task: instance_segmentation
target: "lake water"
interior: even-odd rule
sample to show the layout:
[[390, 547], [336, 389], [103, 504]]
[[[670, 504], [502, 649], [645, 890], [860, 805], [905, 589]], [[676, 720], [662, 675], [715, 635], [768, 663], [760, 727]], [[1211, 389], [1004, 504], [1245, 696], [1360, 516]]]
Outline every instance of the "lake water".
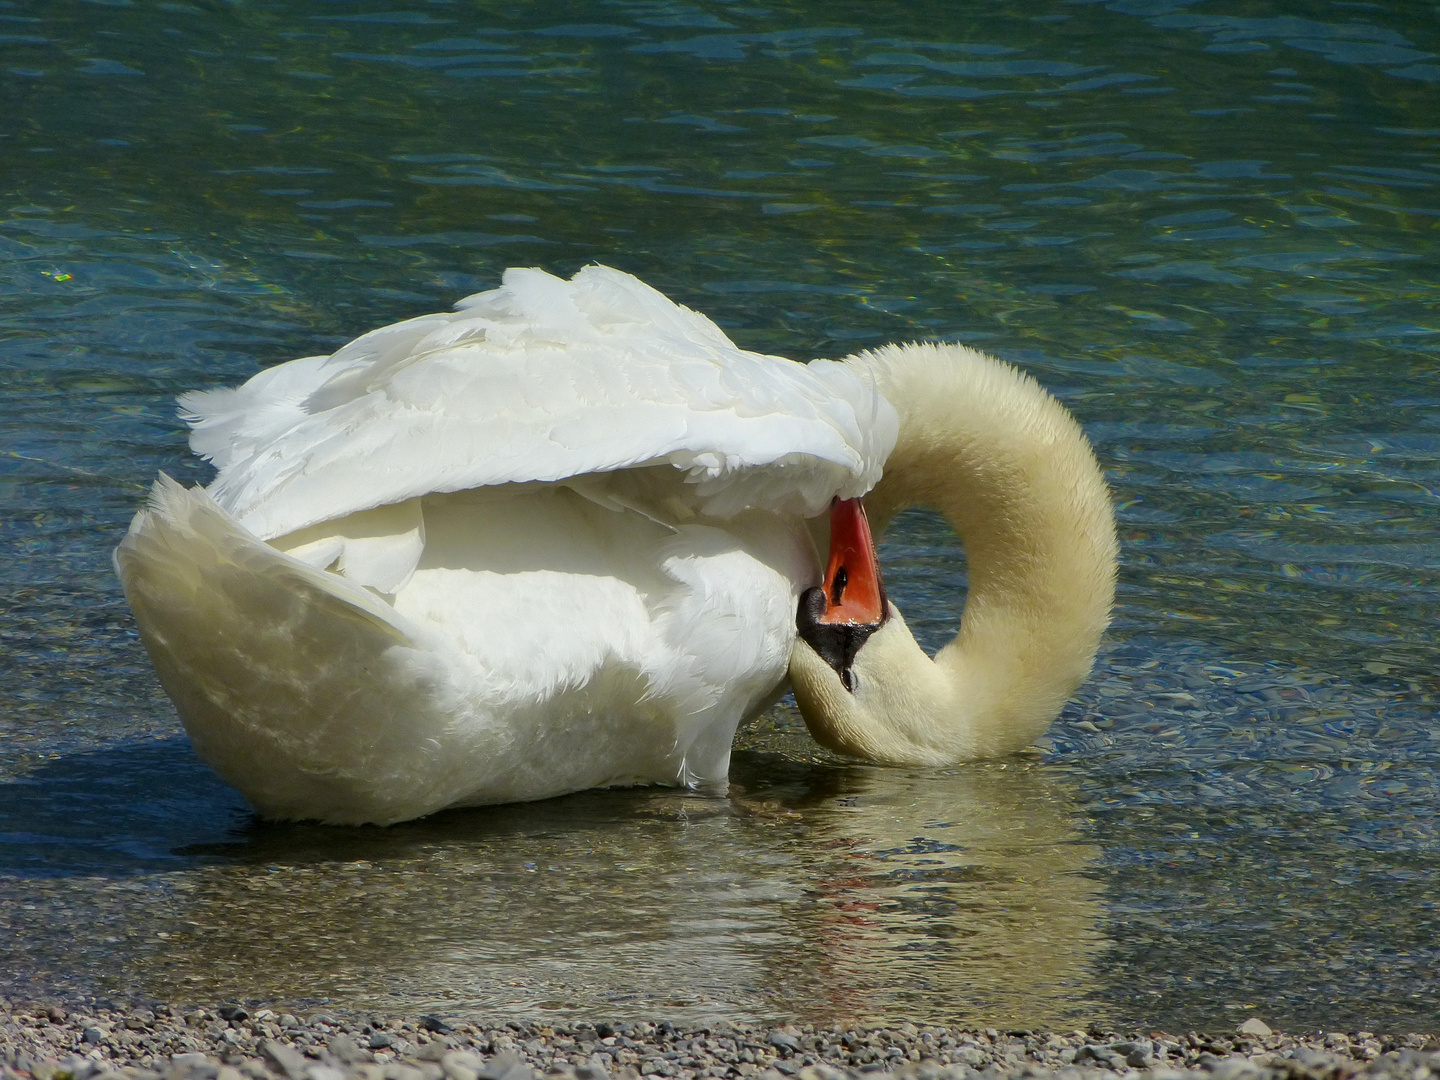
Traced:
[[[0, 0], [0, 739], [0, 993], [117, 1000], [269, 1000], [461, 1015], [821, 1021], [894, 1018], [1033, 1027], [1099, 1021], [1204, 1029], [1258, 1014], [1287, 1029], [1440, 1030], [1440, 739], [1434, 645], [1440, 585], [1440, 8], [1428, 1], [1091, 0], [881, 4], [868, 0], [575, 0], [567, 2]], [[742, 346], [799, 357], [834, 356], [890, 340], [960, 339], [1019, 364], [1055, 391], [1085, 423], [1115, 488], [1124, 549], [1118, 613], [1094, 676], [1034, 754], [1001, 763], [927, 772], [860, 767], [821, 754], [784, 706], [743, 733], [729, 798], [623, 790], [438, 817], [385, 830], [263, 824], [194, 757], [152, 676], [108, 560], [157, 469], [198, 483], [171, 400], [493, 286], [507, 264], [570, 272], [594, 260], [629, 271], [718, 320]], [[931, 647], [952, 633], [963, 601], [964, 559], [943, 521], [911, 512], [883, 544], [891, 593]]]

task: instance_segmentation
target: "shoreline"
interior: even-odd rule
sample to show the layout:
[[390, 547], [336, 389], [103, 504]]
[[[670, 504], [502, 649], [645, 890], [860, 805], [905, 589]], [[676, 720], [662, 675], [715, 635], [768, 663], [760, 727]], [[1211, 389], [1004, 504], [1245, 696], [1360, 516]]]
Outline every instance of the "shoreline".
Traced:
[[7, 1080], [537, 1080], [543, 1076], [563, 1080], [740, 1080], [843, 1080], [880, 1075], [936, 1080], [1017, 1075], [1082, 1080], [1127, 1077], [1131, 1080], [1347, 1080], [1355, 1076], [1440, 1080], [1440, 1036], [1432, 1034], [1318, 1033], [1295, 1035], [1274, 1031], [1254, 1017], [1230, 1032], [1168, 1034], [1156, 1031], [1111, 1031], [1098, 1026], [1067, 1032], [979, 1029], [910, 1024], [844, 1029], [799, 1025], [751, 1028], [719, 1023], [678, 1028], [669, 1022], [523, 1023], [487, 1024], [429, 1016], [398, 1018], [317, 1009], [304, 1017], [267, 1008], [232, 1006], [68, 1010], [60, 1005], [26, 1003], [0, 1009], [0, 1076]]

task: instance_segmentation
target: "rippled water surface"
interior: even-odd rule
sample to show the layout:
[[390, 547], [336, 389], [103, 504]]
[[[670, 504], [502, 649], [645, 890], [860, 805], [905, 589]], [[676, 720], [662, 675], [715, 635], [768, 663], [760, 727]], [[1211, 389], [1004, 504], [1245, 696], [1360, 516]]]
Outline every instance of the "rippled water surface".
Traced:
[[[1099, 1020], [1204, 1028], [1259, 1013], [1278, 1026], [1440, 1030], [1440, 834], [1434, 633], [1440, 608], [1440, 8], [1433, 2], [1174, 0], [954, 2], [606, 2], [0, 0], [0, 733], [0, 991], [19, 996], [320, 1001], [360, 1008], [499, 1015], [844, 1020], [892, 1017], [1032, 1026]], [[631, 272], [715, 318], [744, 346], [806, 358], [916, 337], [968, 341], [1025, 367], [1085, 422], [1116, 491], [1125, 553], [1118, 616], [1093, 678], [1033, 755], [1003, 763], [923, 773], [861, 767], [824, 756], [783, 706], [743, 733], [728, 799], [628, 790], [439, 817], [386, 830], [264, 825], [192, 755], [135, 636], [107, 557], [157, 469], [200, 482], [172, 408], [177, 391], [227, 383], [495, 284], [507, 264], [569, 272], [596, 259]], [[929, 646], [952, 633], [963, 599], [964, 559], [943, 521], [912, 512], [883, 545], [893, 594]]]

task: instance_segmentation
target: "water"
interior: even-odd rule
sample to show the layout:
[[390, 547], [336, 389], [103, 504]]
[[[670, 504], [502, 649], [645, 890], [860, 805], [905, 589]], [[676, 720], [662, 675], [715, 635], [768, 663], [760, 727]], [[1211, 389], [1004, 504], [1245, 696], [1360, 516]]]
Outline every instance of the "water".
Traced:
[[[583, 2], [536, 5], [370, 0], [269, 2], [0, 2], [0, 215], [0, 636], [0, 992], [113, 999], [265, 999], [458, 1014], [821, 1020], [920, 1019], [1031, 1026], [1102, 1022], [1218, 1027], [1257, 1012], [1278, 1027], [1440, 1029], [1440, 837], [1434, 629], [1440, 608], [1440, 317], [1440, 9], [1433, 4], [1152, 0], [970, 4]], [[1002, 763], [930, 772], [873, 769], [827, 758], [783, 706], [743, 734], [728, 799], [634, 790], [454, 814], [384, 830], [263, 825], [194, 757], [148, 670], [107, 557], [157, 469], [197, 482], [170, 399], [183, 388], [220, 385], [494, 284], [506, 264], [570, 272], [592, 260], [619, 266], [716, 318], [743, 346], [797, 356], [837, 355], [893, 339], [962, 339], [1020, 364], [1056, 391], [1086, 424], [1117, 493], [1124, 551], [1119, 611], [1095, 675], [1035, 754]], [[892, 594], [931, 647], [954, 630], [964, 559], [942, 521], [911, 512], [883, 545]]]

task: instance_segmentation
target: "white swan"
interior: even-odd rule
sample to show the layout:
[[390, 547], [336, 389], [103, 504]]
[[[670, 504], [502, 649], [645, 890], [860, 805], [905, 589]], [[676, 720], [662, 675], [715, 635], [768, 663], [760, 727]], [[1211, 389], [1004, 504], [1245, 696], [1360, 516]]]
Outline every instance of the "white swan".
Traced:
[[[631, 783], [721, 784], [737, 724], [782, 693], [788, 666], [806, 722], [821, 743], [880, 762], [937, 763], [1008, 752], [1038, 736], [1087, 673], [1112, 603], [1115, 544], [1107, 491], [1088, 445], [1070, 416], [1026, 376], [962, 346], [912, 346], [806, 365], [738, 350], [714, 324], [619, 271], [590, 266], [566, 282], [537, 270], [507, 270], [502, 288], [467, 298], [455, 310], [372, 331], [336, 352], [270, 368], [239, 387], [182, 396], [193, 448], [219, 469], [209, 490], [185, 489], [162, 475], [116, 553], [116, 565], [148, 652], [198, 752], [265, 817], [389, 823], [456, 806], [542, 798], [590, 787]], [[912, 502], [939, 506], [958, 528], [970, 559], [970, 592], [960, 636], [931, 662], [885, 599], [857, 498], [868, 490], [879, 521]], [[800, 594], [822, 578], [810, 531], [833, 501], [836, 533], [824, 587]]]

